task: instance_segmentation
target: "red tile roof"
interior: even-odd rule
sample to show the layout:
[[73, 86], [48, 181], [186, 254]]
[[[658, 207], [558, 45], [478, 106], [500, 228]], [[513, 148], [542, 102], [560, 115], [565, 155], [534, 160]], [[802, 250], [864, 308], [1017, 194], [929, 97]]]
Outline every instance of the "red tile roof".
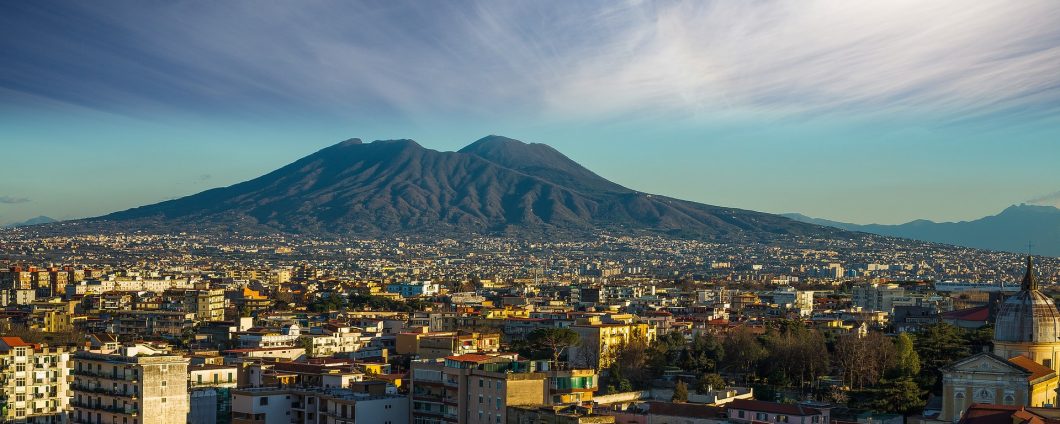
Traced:
[[1040, 424], [1043, 422], [1040, 418], [1036, 419], [1013, 420], [1013, 416], [1018, 412], [1024, 411], [1023, 407], [1017, 406], [986, 404], [972, 404], [961, 418], [958, 424], [1012, 424], [1020, 422], [1030, 422], [1036, 424]]
[[1053, 370], [1038, 363], [1031, 359], [1021, 355], [1008, 359], [1008, 361], [1032, 373], [1028, 378], [1030, 382], [1054, 373]]
[[4, 344], [11, 347], [25, 347], [34, 346], [30, 343], [28, 343], [19, 337], [0, 337]]
[[976, 307], [957, 310], [946, 312], [942, 314], [943, 319], [984, 322], [988, 320], [989, 316], [989, 306], [979, 306], [981, 307]]

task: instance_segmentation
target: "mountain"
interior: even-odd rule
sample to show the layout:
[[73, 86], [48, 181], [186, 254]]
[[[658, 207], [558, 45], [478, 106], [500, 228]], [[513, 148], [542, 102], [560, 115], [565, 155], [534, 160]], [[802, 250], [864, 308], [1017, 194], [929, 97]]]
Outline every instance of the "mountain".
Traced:
[[795, 235], [825, 238], [850, 238], [852, 233], [802, 223], [774, 215], [707, 205], [634, 191], [599, 176], [550, 147], [490, 135], [456, 152], [441, 152], [425, 148], [411, 140], [388, 140], [364, 143], [354, 138], [326, 148], [258, 178], [238, 184], [94, 218], [88, 221], [128, 228], [209, 228], [233, 230], [259, 230], [314, 234], [376, 235], [403, 232], [422, 234], [448, 234], [542, 232], [564, 235], [587, 234], [600, 230], [630, 233], [649, 231], [711, 239], [767, 239]]
[[55, 219], [45, 216], [41, 215], [34, 218], [29, 219], [25, 221], [7, 224], [5, 227], [12, 228], [17, 227], [21, 227], [34, 225], [54, 223], [59, 221]]
[[1027, 252], [1028, 243], [1032, 243], [1034, 253], [1051, 256], [1060, 256], [1060, 209], [1052, 206], [1043, 206], [1022, 204], [1008, 207], [999, 214], [969, 221], [939, 223], [926, 220], [917, 220], [898, 225], [884, 225], [878, 224], [860, 225], [812, 218], [799, 214], [782, 215], [803, 222], [830, 226], [846, 230], [855, 231], [970, 247], [1023, 253]]

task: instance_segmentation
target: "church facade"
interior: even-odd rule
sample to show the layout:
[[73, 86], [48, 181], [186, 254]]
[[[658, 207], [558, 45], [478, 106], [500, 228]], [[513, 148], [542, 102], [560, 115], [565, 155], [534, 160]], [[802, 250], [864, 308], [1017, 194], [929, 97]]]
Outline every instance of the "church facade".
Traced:
[[961, 360], [943, 369], [943, 410], [938, 419], [948, 422], [957, 422], [972, 403], [1039, 407], [1057, 405], [1057, 370], [1060, 366], [1060, 312], [1050, 298], [1039, 291], [1032, 258], [1028, 257], [1026, 273], [1019, 292], [1005, 300], [999, 311], [995, 326], [993, 353], [981, 353]]

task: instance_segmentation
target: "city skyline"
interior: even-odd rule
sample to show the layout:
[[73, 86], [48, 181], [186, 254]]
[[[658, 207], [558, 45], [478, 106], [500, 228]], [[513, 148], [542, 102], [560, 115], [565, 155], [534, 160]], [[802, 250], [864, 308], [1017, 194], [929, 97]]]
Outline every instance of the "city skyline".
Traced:
[[608, 179], [637, 190], [712, 204], [776, 213], [792, 212], [849, 222], [899, 223], [922, 218], [944, 221], [976, 219], [1025, 201], [1055, 204], [1060, 183], [1049, 171], [1060, 150], [1056, 114], [1060, 101], [1060, 6], [1046, 2], [844, 4], [835, 2], [563, 4], [464, 3], [444, 5], [315, 3], [298, 7], [244, 3], [99, 6], [42, 2], [2, 5], [0, 53], [7, 63], [0, 75], [0, 123], [5, 155], [18, 158], [0, 171], [0, 225], [42, 215], [64, 219], [99, 215], [249, 180], [340, 140], [410, 138], [433, 150], [453, 150], [489, 133], [550, 145]]

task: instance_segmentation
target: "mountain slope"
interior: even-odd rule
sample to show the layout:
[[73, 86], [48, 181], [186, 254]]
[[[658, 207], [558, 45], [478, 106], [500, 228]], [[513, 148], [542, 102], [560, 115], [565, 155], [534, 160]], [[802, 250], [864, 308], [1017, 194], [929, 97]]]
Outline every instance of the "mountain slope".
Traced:
[[41, 215], [21, 222], [11, 223], [5, 226], [10, 228], [36, 225], [54, 223], [59, 221], [55, 219], [45, 216]]
[[298, 233], [371, 234], [400, 232], [439, 233], [550, 231], [557, 232], [611, 230], [627, 232], [654, 231], [715, 239], [766, 239], [795, 234], [818, 237], [847, 237], [851, 234], [832, 229], [800, 223], [775, 215], [707, 205], [636, 192], [602, 178], [549, 147], [491, 135], [457, 152], [440, 152], [425, 148], [408, 139], [366, 143], [353, 139], [328, 147], [259, 178], [181, 198], [110, 214], [90, 221], [128, 226], [197, 227], [279, 230]]
[[1011, 206], [998, 214], [971, 221], [937, 223], [929, 220], [918, 220], [898, 225], [887, 225], [875, 224], [863, 225], [844, 223], [807, 217], [800, 214], [785, 214], [784, 216], [800, 221], [855, 231], [970, 247], [1023, 253], [1027, 251], [1028, 243], [1033, 243], [1033, 253], [1051, 256], [1060, 256], [1060, 209], [1050, 206], [1039, 206], [1023, 204]]

